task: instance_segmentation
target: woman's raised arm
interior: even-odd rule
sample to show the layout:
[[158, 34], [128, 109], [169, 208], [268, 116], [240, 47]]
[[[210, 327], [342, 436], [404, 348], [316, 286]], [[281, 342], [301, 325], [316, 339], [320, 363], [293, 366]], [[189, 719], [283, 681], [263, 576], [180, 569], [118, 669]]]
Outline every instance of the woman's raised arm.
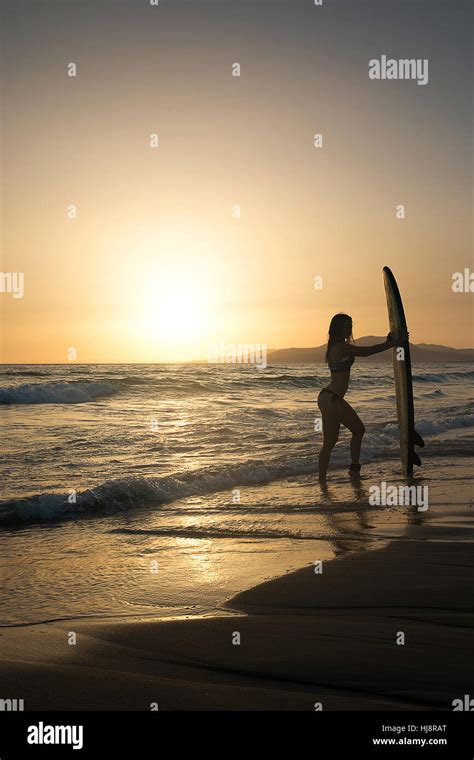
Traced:
[[348, 344], [347, 347], [350, 353], [354, 356], [358, 356], [365, 357], [380, 353], [393, 347], [401, 344], [403, 341], [408, 339], [408, 332], [406, 331], [401, 331], [396, 335], [392, 336], [391, 332], [387, 335], [387, 339], [384, 343], [376, 344], [372, 346], [357, 346], [353, 344]]

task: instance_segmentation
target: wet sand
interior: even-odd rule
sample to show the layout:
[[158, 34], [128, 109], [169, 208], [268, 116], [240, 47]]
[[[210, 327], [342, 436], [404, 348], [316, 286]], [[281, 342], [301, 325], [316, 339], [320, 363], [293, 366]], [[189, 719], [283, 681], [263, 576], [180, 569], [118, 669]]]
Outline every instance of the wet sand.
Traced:
[[[226, 602], [226, 612], [205, 618], [160, 620], [147, 618], [58, 622], [2, 628], [0, 632], [0, 697], [24, 700], [24, 710], [149, 710], [154, 702], [163, 710], [313, 710], [318, 702], [324, 710], [452, 710], [452, 700], [472, 692], [474, 680], [472, 587], [474, 560], [473, 543], [448, 539], [426, 540], [413, 528], [409, 533], [376, 550], [355, 552], [324, 562], [321, 573], [315, 573], [312, 565], [241, 593]], [[67, 643], [71, 630], [77, 634], [77, 645]]]

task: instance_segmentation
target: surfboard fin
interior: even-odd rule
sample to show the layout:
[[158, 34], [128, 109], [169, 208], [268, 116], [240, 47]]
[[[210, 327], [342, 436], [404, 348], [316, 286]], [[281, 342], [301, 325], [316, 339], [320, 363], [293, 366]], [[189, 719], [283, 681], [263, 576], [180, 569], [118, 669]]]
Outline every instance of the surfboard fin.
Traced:
[[425, 445], [425, 443], [423, 439], [419, 433], [415, 430], [414, 433], [414, 444], [420, 447], [424, 447]]
[[418, 466], [421, 466], [421, 461], [418, 455], [414, 452], [412, 452], [411, 457], [411, 459], [412, 463]]

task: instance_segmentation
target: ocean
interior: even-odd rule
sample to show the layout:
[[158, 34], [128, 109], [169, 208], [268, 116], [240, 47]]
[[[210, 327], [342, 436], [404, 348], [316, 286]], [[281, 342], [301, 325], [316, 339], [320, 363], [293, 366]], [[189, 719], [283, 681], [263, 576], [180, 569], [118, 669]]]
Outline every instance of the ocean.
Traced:
[[267, 579], [339, 553], [376, 545], [402, 533], [410, 520], [426, 520], [435, 541], [437, 528], [465, 535], [467, 506], [471, 507], [469, 467], [473, 446], [472, 364], [420, 365], [414, 368], [415, 427], [425, 440], [421, 468], [416, 469], [415, 482], [430, 487], [430, 508], [424, 515], [412, 507], [371, 507], [368, 493], [371, 483], [404, 483], [399, 460], [393, 373], [389, 364], [356, 362], [347, 397], [367, 427], [362, 450], [363, 477], [359, 486], [348, 481], [349, 434], [345, 429], [332, 456], [326, 492], [321, 490], [317, 478], [317, 458], [322, 434], [316, 428], [318, 391], [329, 381], [325, 365], [276, 365], [261, 369], [243, 365], [28, 365], [0, 367], [0, 412], [2, 435], [0, 515], [1, 625], [83, 617], [146, 615], [157, 616], [211, 614], [233, 594]]

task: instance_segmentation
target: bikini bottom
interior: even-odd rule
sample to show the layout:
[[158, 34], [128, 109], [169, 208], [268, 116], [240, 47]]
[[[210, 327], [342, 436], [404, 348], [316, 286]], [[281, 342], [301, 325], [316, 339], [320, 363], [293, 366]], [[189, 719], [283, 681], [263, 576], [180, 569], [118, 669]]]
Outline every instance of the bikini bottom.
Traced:
[[332, 401], [333, 400], [337, 399], [341, 401], [343, 400], [341, 396], [340, 396], [329, 388], [323, 388], [320, 392], [319, 396], [320, 395], [323, 393], [330, 393], [333, 397]]

